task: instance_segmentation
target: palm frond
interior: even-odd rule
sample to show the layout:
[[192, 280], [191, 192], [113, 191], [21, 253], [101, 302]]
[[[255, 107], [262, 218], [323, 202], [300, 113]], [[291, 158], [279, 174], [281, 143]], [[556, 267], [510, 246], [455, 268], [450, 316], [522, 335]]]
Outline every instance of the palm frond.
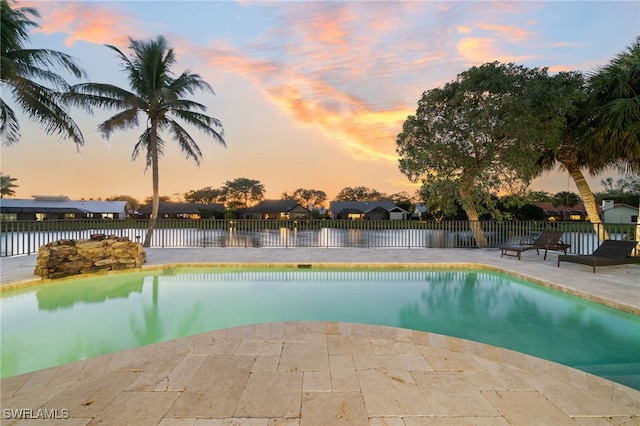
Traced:
[[[224, 130], [221, 122], [217, 119], [197, 112], [181, 110], [173, 110], [172, 113], [173, 114], [199, 130], [204, 133], [212, 137], [215, 141], [226, 147], [226, 143], [224, 139]], [[219, 127], [220, 131], [215, 130]]]
[[169, 132], [178, 143], [183, 153], [185, 153], [187, 158], [193, 158], [199, 166], [202, 156], [202, 152], [195, 141], [185, 129], [173, 120], [168, 120], [167, 123]]
[[59, 134], [70, 139], [78, 146], [84, 145], [84, 138], [79, 128], [67, 112], [63, 105], [62, 95], [36, 83], [27, 79], [20, 79], [15, 81], [12, 87], [15, 101], [28, 116], [43, 125], [47, 134]]
[[109, 109], [119, 109], [126, 108], [147, 109], [143, 99], [141, 99], [133, 93], [114, 85], [109, 84], [89, 83], [74, 85], [70, 89], [64, 96], [65, 101], [72, 105], [91, 112], [97, 107]]
[[2, 145], [7, 146], [13, 145], [19, 142], [20, 138], [20, 131], [18, 122], [14, 112], [5, 102], [0, 99], [0, 135], [6, 136], [2, 140]]
[[[1, 33], [0, 48], [1, 55], [0, 76], [2, 82], [9, 90], [18, 106], [32, 119], [45, 127], [45, 132], [49, 134], [57, 134], [70, 139], [78, 146], [84, 145], [84, 141], [81, 131], [67, 112], [65, 103], [60, 91], [68, 90], [69, 85], [56, 69], [62, 69], [77, 77], [85, 76], [84, 71], [77, 65], [72, 57], [64, 53], [47, 49], [24, 49], [24, 44], [29, 41], [29, 30], [38, 26], [30, 17], [39, 17], [37, 10], [30, 8], [12, 8], [8, 0], [0, 0]], [[20, 136], [18, 123], [15, 114], [3, 101], [1, 129], [7, 138], [2, 144], [12, 144], [17, 142]], [[39, 82], [53, 83], [53, 88], [42, 86]]]
[[[75, 63], [75, 59], [71, 56], [62, 52], [46, 49], [24, 49], [7, 52], [4, 56], [16, 63], [20, 68], [22, 75], [26, 77], [39, 77], [55, 83], [63, 77], [58, 74], [48, 70], [42, 75], [40, 67], [46, 68], [61, 68], [70, 73], [77, 78], [81, 78], [86, 77], [86, 73]], [[48, 74], [52, 74], [55, 78], [48, 77]]]
[[100, 124], [97, 129], [104, 138], [109, 139], [112, 133], [119, 130], [123, 130], [124, 131], [134, 129], [139, 125], [138, 116], [139, 110], [136, 108], [131, 108], [119, 112], [114, 115]]
[[[153, 162], [150, 146], [151, 142], [151, 130], [152, 129], [148, 128], [139, 136], [138, 141], [134, 147], [134, 149], [131, 158], [134, 162], [143, 151], [145, 154], [145, 173], [148, 168], [152, 166]], [[162, 157], [164, 154], [165, 142], [160, 136], [156, 135], [156, 141], [157, 147], [158, 157]]]

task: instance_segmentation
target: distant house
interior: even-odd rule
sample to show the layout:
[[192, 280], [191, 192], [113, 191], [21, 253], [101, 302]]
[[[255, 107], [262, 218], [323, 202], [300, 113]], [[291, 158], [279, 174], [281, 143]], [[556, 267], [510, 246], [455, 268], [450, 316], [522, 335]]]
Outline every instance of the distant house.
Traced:
[[35, 195], [30, 199], [17, 199], [3, 198], [0, 202], [0, 213], [2, 220], [55, 220], [78, 219], [124, 219], [127, 215], [125, 201], [72, 200], [65, 196], [49, 196]]
[[601, 205], [599, 208], [602, 222], [607, 223], [637, 223], [639, 209], [624, 203], [616, 203], [612, 200], [603, 200]]
[[393, 201], [372, 201], [368, 202], [350, 201], [331, 201], [329, 210], [332, 219], [343, 220], [404, 220], [409, 218], [409, 212], [395, 205]]
[[[158, 219], [200, 219], [204, 210], [216, 212], [221, 216], [224, 212], [224, 205], [222, 204], [187, 203], [169, 202], [165, 202], [161, 201], [159, 204]], [[138, 211], [142, 218], [150, 218], [152, 210], [152, 203], [148, 203]]]
[[548, 221], [581, 221], [583, 222], [588, 220], [588, 215], [584, 206], [584, 203], [581, 202], [574, 206], [555, 206], [550, 202], [540, 202], [535, 204], [542, 209]]
[[281, 220], [298, 219], [310, 219], [310, 211], [306, 208], [294, 200], [263, 200], [253, 207], [237, 210], [236, 213], [237, 217], [241, 219], [277, 219]]
[[428, 213], [428, 209], [424, 203], [415, 203], [414, 206], [412, 216], [411, 214], [412, 219], [419, 220], [424, 219], [426, 214]]

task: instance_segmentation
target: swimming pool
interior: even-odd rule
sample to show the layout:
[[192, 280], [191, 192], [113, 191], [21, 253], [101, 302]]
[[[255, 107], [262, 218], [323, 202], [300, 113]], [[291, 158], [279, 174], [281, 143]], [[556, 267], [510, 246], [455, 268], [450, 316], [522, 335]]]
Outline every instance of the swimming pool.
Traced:
[[310, 269], [180, 268], [161, 271], [151, 271], [69, 280], [3, 292], [0, 301], [2, 325], [1, 350], [1, 376], [7, 377], [103, 354], [216, 329], [264, 322], [313, 320], [350, 322], [399, 327], [450, 335], [507, 348], [564, 364], [640, 389], [640, 317], [568, 295], [496, 272], [479, 270], [375, 269]]

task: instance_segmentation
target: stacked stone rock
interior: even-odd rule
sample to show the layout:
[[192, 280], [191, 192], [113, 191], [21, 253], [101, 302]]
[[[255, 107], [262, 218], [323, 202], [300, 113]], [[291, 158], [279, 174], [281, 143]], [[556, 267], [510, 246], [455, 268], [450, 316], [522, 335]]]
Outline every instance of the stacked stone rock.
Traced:
[[107, 236], [103, 234], [94, 234], [87, 240], [58, 240], [39, 247], [38, 256], [34, 273], [44, 278], [58, 278], [80, 274], [88, 274], [112, 270], [122, 270], [140, 268], [146, 261], [146, 255], [141, 244], [132, 242], [126, 237]]

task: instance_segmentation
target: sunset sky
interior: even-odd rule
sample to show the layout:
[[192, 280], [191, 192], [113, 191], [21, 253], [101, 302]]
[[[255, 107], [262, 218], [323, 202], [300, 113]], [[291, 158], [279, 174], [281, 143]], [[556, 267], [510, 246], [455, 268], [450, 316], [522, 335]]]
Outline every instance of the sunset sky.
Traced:
[[[640, 1], [549, 1], [545, 2], [461, 1], [438, 2], [432, 1], [154, 1], [22, 1], [13, 5], [35, 7], [41, 13], [40, 28], [32, 33], [30, 47], [56, 49], [74, 57], [92, 81], [129, 87], [115, 54], [103, 44], [113, 44], [129, 54], [127, 37], [145, 39], [164, 34], [177, 54], [176, 74], [188, 69], [200, 74], [214, 89], [217, 95], [199, 94], [192, 98], [208, 106], [208, 114], [223, 121], [226, 149], [192, 128], [188, 128], [204, 153], [200, 166], [185, 158], [173, 141], [160, 162], [160, 194], [175, 197], [195, 188], [220, 187], [227, 181], [242, 177], [260, 181], [266, 187], [266, 199], [276, 199], [299, 188], [325, 190], [330, 200], [345, 186], [366, 186], [385, 193], [414, 192], [416, 188], [399, 172], [394, 143], [406, 117], [414, 113], [423, 91], [443, 86], [469, 67], [491, 61], [512, 62], [530, 67], [548, 67], [551, 72], [574, 70], [590, 73], [630, 45], [640, 31]], [[71, 112], [85, 135], [86, 143], [78, 152], [72, 142], [46, 135], [43, 128], [20, 115], [22, 139], [18, 145], [2, 148], [1, 172], [17, 179], [16, 197], [28, 198], [34, 195], [67, 195], [74, 199], [129, 195], [141, 200], [151, 195], [151, 171], [145, 173], [144, 158], [131, 162], [131, 154], [141, 130], [117, 133], [108, 141], [102, 139], [95, 128], [111, 114], [100, 110], [93, 117], [77, 109]], [[577, 190], [565, 173], [552, 173], [533, 182], [532, 189], [553, 192]], [[611, 172], [590, 180], [594, 191], [601, 191], [600, 178], [617, 175]], [[7, 92], [1, 98], [10, 102]]]

